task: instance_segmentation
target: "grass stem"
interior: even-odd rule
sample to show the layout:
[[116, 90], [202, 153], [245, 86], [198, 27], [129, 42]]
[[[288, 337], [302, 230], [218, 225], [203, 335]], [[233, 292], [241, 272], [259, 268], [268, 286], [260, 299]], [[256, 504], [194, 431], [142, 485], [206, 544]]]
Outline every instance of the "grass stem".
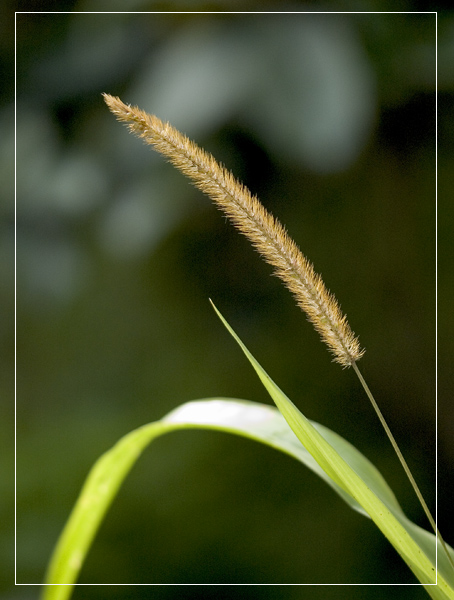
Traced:
[[428, 507], [402, 453], [388, 425], [371, 392], [356, 363], [353, 361], [352, 366], [362, 385], [380, 421], [394, 449], [423, 509], [435, 534], [438, 538], [446, 554], [451, 565], [454, 570], [454, 562], [440, 533]]

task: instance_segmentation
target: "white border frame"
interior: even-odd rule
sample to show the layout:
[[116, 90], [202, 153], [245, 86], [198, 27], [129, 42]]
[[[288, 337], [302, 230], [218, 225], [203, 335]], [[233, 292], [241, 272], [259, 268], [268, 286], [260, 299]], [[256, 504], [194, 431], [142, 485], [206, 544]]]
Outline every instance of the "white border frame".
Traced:
[[[435, 229], [436, 233], [435, 256], [435, 299], [436, 303], [435, 330], [436, 347], [435, 386], [436, 394], [435, 417], [435, 456], [436, 460], [435, 471], [435, 522], [438, 523], [438, 310], [438, 249], [437, 245], [438, 235], [438, 86], [438, 11], [15, 11], [14, 28], [14, 73], [15, 77], [14, 86], [14, 112], [15, 134], [14, 165], [15, 199], [14, 219], [15, 271], [14, 283], [15, 305], [14, 311], [15, 329], [15, 407], [14, 424], [15, 428], [14, 443], [15, 458], [14, 463], [14, 497], [15, 501], [14, 516], [14, 586], [21, 586], [130, 586], [381, 586], [413, 586], [422, 587], [423, 583], [379, 583], [375, 584], [371, 583], [285, 583], [281, 584], [251, 583], [216, 584], [212, 583], [180, 583], [176, 584], [166, 583], [161, 584], [157, 583], [144, 584], [98, 583], [51, 584], [41, 583], [17, 583], [17, 576], [17, 227], [17, 152], [16, 143], [17, 107], [17, 14], [154, 14], [245, 14], [387, 14], [435, 14], [435, 30], [436, 34], [435, 47], [435, 158], [435, 186], [436, 218]], [[438, 576], [438, 543], [436, 549], [436, 583]], [[424, 586], [436, 586], [436, 584], [424, 584]]]

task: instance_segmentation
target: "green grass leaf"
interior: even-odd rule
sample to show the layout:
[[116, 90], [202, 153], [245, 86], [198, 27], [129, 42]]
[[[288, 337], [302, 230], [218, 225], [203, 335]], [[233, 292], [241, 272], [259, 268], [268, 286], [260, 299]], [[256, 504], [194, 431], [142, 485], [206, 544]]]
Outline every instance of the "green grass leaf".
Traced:
[[426, 588], [431, 597], [438, 600], [454, 599], [453, 574], [442, 552], [438, 553], [438, 585], [435, 585], [435, 536], [411, 523], [404, 515], [392, 491], [375, 467], [347, 441], [326, 427], [306, 419], [274, 383], [248, 351], [218, 311], [219, 316], [243, 350], [279, 409], [249, 401], [218, 398], [190, 402], [179, 407], [159, 421], [141, 427], [124, 436], [112, 448], [99, 458], [91, 470], [54, 551], [45, 579], [46, 586], [42, 596], [44, 600], [65, 600], [70, 597], [75, 582], [98, 529], [121, 484], [145, 448], [160, 435], [181, 429], [207, 429], [223, 431], [245, 437], [268, 445], [297, 459], [328, 483], [350, 507], [373, 519]]
[[[278, 387], [255, 359], [212, 302], [214, 309], [229, 332], [239, 345], [251, 364], [276, 405], [300, 441], [322, 469], [334, 483], [361, 506], [395, 548], [431, 596], [437, 599], [454, 598], [454, 574], [440, 543], [436, 541], [435, 536], [412, 523], [405, 515], [387, 485], [388, 490], [385, 494], [383, 485], [374, 485], [379, 482], [371, 469], [359, 469], [357, 460], [352, 460], [352, 454], [337, 452], [335, 445], [331, 445], [323, 435], [297, 408]], [[436, 567], [436, 546], [438, 546], [438, 573]], [[454, 557], [454, 551], [449, 547], [450, 552]], [[358, 458], [359, 451], [353, 453]]]

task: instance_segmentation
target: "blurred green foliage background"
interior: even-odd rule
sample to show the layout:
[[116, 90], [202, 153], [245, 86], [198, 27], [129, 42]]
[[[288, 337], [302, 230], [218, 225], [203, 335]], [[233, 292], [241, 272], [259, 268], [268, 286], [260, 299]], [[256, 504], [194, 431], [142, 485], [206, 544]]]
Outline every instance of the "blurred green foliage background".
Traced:
[[[210, 296], [260, 362], [306, 416], [327, 425], [356, 445], [383, 473], [410, 517], [427, 528], [423, 513], [353, 373], [336, 366], [292, 298], [248, 244], [203, 196], [165, 161], [126, 132], [105, 107], [100, 93], [108, 92], [170, 121], [232, 170], [284, 224], [337, 297], [367, 352], [360, 365], [430, 506], [435, 512], [436, 404], [435, 351], [436, 29], [435, 14], [332, 13], [336, 10], [387, 11], [386, 2], [301, 3], [233, 6], [219, 2], [172, 5], [135, 0], [127, 10], [260, 10], [259, 14], [103, 13], [125, 9], [121, 2], [59, 2], [58, 9], [91, 13], [16, 14], [17, 149], [17, 583], [41, 583], [48, 558], [90, 467], [98, 456], [131, 429], [157, 419], [187, 400], [221, 395], [270, 402], [248, 364], [210, 308]], [[81, 576], [80, 583], [415, 583], [410, 572], [372, 523], [347, 508], [322, 482], [291, 459], [242, 439], [206, 432], [184, 432], [161, 439], [145, 453], [125, 483], [97, 537]], [[250, 597], [375, 598], [426, 598], [418, 587], [289, 587], [241, 587], [241, 594]], [[448, 543], [454, 540], [449, 514], [454, 489], [449, 477], [454, 455], [452, 408], [440, 399], [438, 429], [438, 524]], [[224, 596], [231, 589], [160, 587], [78, 587], [73, 598]], [[452, 12], [444, 12], [438, 22], [439, 106], [451, 104], [454, 76], [447, 59], [454, 54]], [[439, 175], [444, 178], [452, 171], [452, 109], [440, 113], [438, 124]], [[8, 155], [13, 141], [11, 87], [3, 90], [2, 182], [8, 193]], [[7, 281], [14, 217], [9, 208], [3, 209], [3, 271]], [[390, 10], [430, 10], [424, 3], [394, 2]], [[13, 325], [5, 321], [1, 329], [3, 343], [12, 344]], [[301, 11], [328, 10], [327, 14], [266, 14], [279, 9]], [[13, 361], [8, 353], [1, 368], [6, 374]], [[4, 291], [5, 306], [12, 306], [12, 291]], [[29, 598], [33, 588], [20, 588], [19, 597]], [[451, 387], [443, 379], [440, 396]], [[56, 9], [51, 1], [38, 9]], [[16, 10], [34, 10], [30, 3]], [[442, 235], [450, 221], [441, 222]]]

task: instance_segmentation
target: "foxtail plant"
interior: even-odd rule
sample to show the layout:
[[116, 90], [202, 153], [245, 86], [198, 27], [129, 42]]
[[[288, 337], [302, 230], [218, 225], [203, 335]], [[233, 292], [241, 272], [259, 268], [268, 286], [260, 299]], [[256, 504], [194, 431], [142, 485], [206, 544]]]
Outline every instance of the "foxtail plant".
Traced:
[[239, 230], [248, 238], [265, 260], [275, 268], [275, 273], [292, 293], [297, 303], [304, 312], [334, 356], [334, 361], [345, 367], [353, 367], [396, 453], [434, 531], [438, 536], [453, 567], [454, 563], [416, 482], [377, 404], [356, 363], [365, 352], [341, 311], [335, 296], [328, 291], [320, 275], [315, 272], [312, 264], [302, 253], [280, 222], [267, 211], [256, 197], [225, 168], [219, 165], [213, 157], [168, 123], [135, 107], [125, 104], [117, 97], [103, 93], [106, 104], [119, 121], [126, 123], [131, 131], [162, 154], [184, 174], [222, 210]]
[[124, 104], [120, 99], [104, 94], [106, 103], [119, 120], [128, 124], [130, 130], [158, 150], [205, 192], [252, 243], [287, 286], [334, 356], [334, 360], [343, 367], [352, 367], [364, 388], [397, 454], [435, 533], [431, 534], [415, 525], [405, 516], [392, 491], [376, 468], [356, 449], [338, 435], [319, 424], [309, 421], [273, 381], [251, 354], [216, 308], [216, 312], [251, 364], [277, 407], [233, 399], [216, 398], [186, 403], [157, 421], [140, 427], [124, 436], [96, 462], [90, 472], [54, 550], [45, 579], [47, 587], [43, 595], [43, 600], [67, 600], [98, 528], [125, 477], [146, 446], [161, 435], [178, 429], [199, 428], [220, 430], [254, 439], [290, 455], [302, 462], [328, 483], [352, 508], [371, 518], [391, 543], [434, 600], [454, 600], [454, 553], [444, 542], [416, 483], [357, 365], [364, 352], [350, 327], [335, 298], [326, 288], [321, 278], [281, 225], [250, 192], [211, 156], [167, 123], [134, 107]]

